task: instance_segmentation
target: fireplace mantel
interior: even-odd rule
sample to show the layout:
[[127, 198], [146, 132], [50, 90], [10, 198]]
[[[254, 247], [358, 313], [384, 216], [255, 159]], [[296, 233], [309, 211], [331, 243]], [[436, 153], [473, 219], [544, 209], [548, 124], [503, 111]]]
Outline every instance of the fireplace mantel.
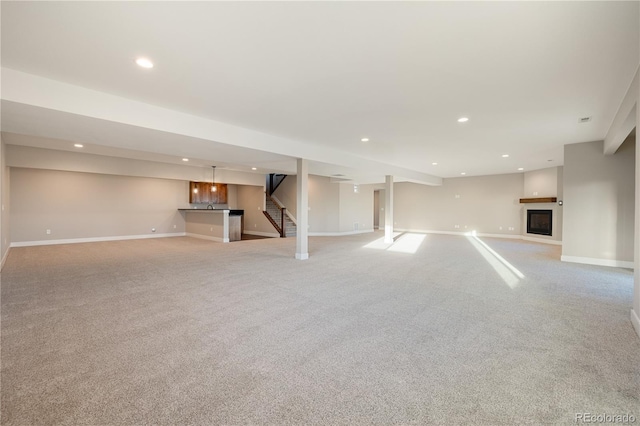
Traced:
[[557, 201], [557, 197], [543, 197], [541, 198], [522, 198], [520, 199], [520, 203], [556, 203]]

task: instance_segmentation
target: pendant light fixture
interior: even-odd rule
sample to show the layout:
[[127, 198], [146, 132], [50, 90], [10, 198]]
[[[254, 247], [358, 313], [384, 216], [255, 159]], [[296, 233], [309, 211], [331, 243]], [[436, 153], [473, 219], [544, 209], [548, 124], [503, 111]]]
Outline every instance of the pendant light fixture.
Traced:
[[216, 166], [212, 166], [212, 182], [211, 191], [213, 192], [217, 192], [217, 187], [215, 184], [215, 172]]

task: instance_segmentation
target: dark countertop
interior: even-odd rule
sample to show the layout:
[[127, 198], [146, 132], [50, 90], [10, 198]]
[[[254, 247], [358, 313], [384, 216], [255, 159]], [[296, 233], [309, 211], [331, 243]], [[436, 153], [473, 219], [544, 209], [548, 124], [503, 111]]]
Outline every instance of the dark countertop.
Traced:
[[208, 209], [205, 207], [201, 208], [179, 208], [178, 211], [192, 212], [209, 213], [221, 213], [227, 210], [229, 211], [229, 215], [232, 216], [241, 216], [244, 214], [244, 210], [232, 209]]

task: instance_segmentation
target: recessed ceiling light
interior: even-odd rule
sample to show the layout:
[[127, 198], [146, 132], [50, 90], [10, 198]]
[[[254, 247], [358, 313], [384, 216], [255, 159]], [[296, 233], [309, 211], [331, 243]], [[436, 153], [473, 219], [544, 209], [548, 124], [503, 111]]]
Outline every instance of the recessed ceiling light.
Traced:
[[466, 122], [470, 119], [467, 117], [462, 117], [457, 120], [457, 121], [461, 123]]
[[182, 158], [182, 161], [187, 162], [190, 160], [187, 158]]
[[439, 164], [437, 162], [433, 162], [433, 163], [431, 164], [435, 166]]
[[364, 142], [368, 142], [369, 140], [369, 138], [362, 138], [361, 141]]
[[258, 169], [256, 167], [252, 167], [251, 170], [255, 170], [254, 171]]
[[525, 169], [521, 167], [516, 170], [520, 171], [523, 171]]
[[503, 153], [502, 158], [508, 158], [509, 156], [509, 154], [504, 154]]
[[153, 68], [154, 65], [149, 59], [145, 58], [140, 58], [136, 59], [136, 64], [143, 68], [147, 68], [148, 69]]
[[461, 172], [461, 175], [466, 175], [466, 172]]
[[83, 148], [83, 144], [76, 143], [75, 145], [74, 143], [74, 147], [79, 148]]

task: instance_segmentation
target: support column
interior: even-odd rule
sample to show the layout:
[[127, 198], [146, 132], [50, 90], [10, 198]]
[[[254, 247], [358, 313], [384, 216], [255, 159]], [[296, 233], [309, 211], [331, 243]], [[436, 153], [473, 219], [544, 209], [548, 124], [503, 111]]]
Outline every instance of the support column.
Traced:
[[[640, 136], [638, 133], [638, 123], [640, 123], [640, 106], [636, 102], [636, 146], [635, 177], [635, 211], [634, 244], [634, 281], [633, 304], [631, 312], [631, 320], [636, 332], [640, 337], [640, 141]], [[640, 92], [639, 97], [640, 100]]]
[[385, 232], [384, 243], [393, 243], [393, 180], [393, 176], [387, 174], [385, 181]]
[[308, 160], [304, 159], [297, 159], [297, 218], [296, 251], [295, 258], [299, 260], [304, 260], [309, 258], [308, 250]]

